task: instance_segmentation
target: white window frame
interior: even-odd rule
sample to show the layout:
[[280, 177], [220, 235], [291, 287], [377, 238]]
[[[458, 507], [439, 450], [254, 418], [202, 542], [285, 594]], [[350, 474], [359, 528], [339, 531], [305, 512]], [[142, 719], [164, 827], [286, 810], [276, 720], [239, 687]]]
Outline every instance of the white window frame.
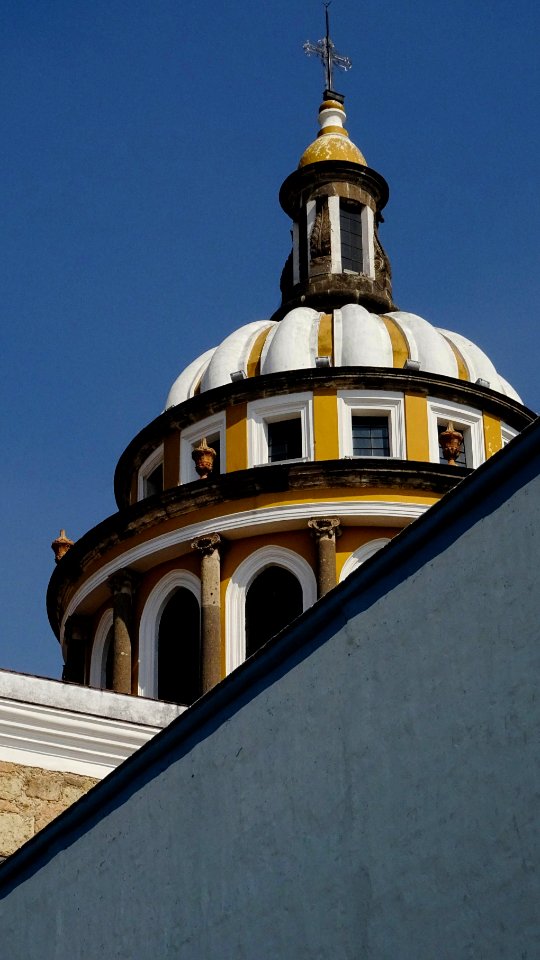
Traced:
[[429, 448], [430, 462], [439, 463], [440, 459], [440, 448], [438, 430], [440, 423], [445, 425], [451, 420], [457, 430], [464, 430], [464, 445], [467, 468], [476, 468], [486, 460], [482, 411], [460, 404], [453, 404], [434, 398], [428, 398], [428, 416]]
[[164, 462], [164, 445], [160, 444], [147, 458], [138, 470], [137, 495], [137, 500], [139, 501], [146, 498], [147, 494], [145, 488], [146, 480], [159, 465]]
[[339, 578], [340, 583], [368, 559], [389, 543], [391, 538], [379, 538], [368, 542], [357, 549], [348, 557], [343, 566]]
[[226, 422], [225, 413], [221, 413], [200, 421], [181, 431], [180, 446], [180, 474], [179, 483], [185, 484], [199, 479], [192, 456], [193, 449], [203, 437], [210, 438], [215, 434], [219, 434], [220, 448], [220, 473], [226, 473]]
[[389, 441], [390, 455], [387, 459], [406, 459], [406, 442], [404, 408], [404, 394], [398, 392], [376, 391], [338, 391], [338, 424], [340, 457], [369, 461], [372, 457], [358, 457], [353, 455], [352, 420], [353, 415], [366, 416], [387, 416], [389, 425]]
[[290, 463], [301, 462], [314, 459], [313, 424], [313, 396], [311, 392], [307, 392], [268, 398], [248, 403], [247, 413], [248, 419], [248, 466], [251, 467], [269, 464], [268, 423], [300, 418], [301, 423], [302, 435], [302, 457], [293, 459], [273, 462]]
[[519, 431], [509, 426], [508, 424], [501, 422], [501, 438], [503, 447], [507, 445], [514, 437], [518, 435]]
[[227, 588], [225, 601], [226, 615], [226, 670], [228, 674], [246, 659], [246, 637], [245, 610], [247, 591], [257, 575], [270, 566], [279, 566], [292, 573], [299, 581], [302, 590], [303, 612], [317, 601], [317, 582], [313, 569], [304, 558], [290, 549], [273, 545], [269, 545], [256, 550], [238, 565], [231, 578]]
[[161, 617], [167, 603], [173, 593], [179, 588], [189, 589], [201, 606], [201, 584], [199, 578], [189, 571], [182, 569], [176, 569], [168, 572], [156, 585], [150, 593], [146, 601], [142, 612], [139, 629], [139, 674], [138, 691], [140, 696], [157, 699], [158, 685], [158, 665], [157, 650]]
[[[89, 686], [104, 689], [106, 684], [106, 665], [108, 650], [106, 643], [113, 626], [113, 610], [109, 608], [103, 614], [98, 624], [92, 646], [90, 664]], [[110, 642], [114, 642], [112, 636]]]

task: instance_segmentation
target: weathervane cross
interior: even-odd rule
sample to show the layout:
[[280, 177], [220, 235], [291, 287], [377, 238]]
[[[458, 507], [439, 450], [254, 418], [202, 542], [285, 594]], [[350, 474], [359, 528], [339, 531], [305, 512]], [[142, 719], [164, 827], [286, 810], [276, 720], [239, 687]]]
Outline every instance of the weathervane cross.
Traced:
[[333, 67], [336, 66], [346, 71], [350, 69], [352, 65], [351, 61], [348, 57], [340, 55], [336, 50], [334, 44], [329, 35], [329, 15], [328, 10], [331, 0], [325, 3], [326, 36], [317, 42], [306, 41], [303, 45], [303, 49], [308, 56], [315, 55], [319, 57], [322, 62], [325, 77], [326, 87], [328, 90], [332, 90], [333, 78]]

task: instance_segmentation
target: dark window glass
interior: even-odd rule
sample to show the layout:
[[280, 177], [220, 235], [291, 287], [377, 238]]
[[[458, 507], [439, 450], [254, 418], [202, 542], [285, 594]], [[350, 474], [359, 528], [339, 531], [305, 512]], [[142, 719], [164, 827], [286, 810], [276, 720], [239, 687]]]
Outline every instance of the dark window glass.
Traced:
[[[466, 454], [464, 444], [462, 444], [461, 449], [455, 460], [456, 466], [467, 467]], [[448, 461], [445, 458], [442, 451], [442, 448], [439, 444], [439, 462], [445, 465]], [[438, 433], [439, 435], [447, 429], [447, 423], [443, 424], [438, 424]], [[462, 433], [465, 437], [465, 428], [455, 427], [455, 429]]]
[[145, 479], [144, 483], [145, 495], [147, 497], [163, 492], [163, 465], [161, 462]]
[[302, 427], [300, 418], [295, 418], [282, 421], [268, 422], [267, 427], [269, 462], [297, 459], [302, 458]]
[[185, 588], [179, 588], [172, 596], [164, 609], [159, 626], [158, 647], [158, 698], [172, 702], [189, 705], [201, 696], [201, 663], [200, 618], [199, 604], [191, 591]]
[[352, 424], [353, 456], [390, 457], [388, 417], [356, 416], [352, 415]]
[[247, 591], [246, 602], [246, 656], [250, 656], [263, 644], [301, 614], [303, 609], [302, 587], [296, 577], [289, 571], [277, 566], [270, 566], [261, 572], [254, 580]]
[[349, 270], [358, 273], [363, 273], [361, 207], [340, 200], [340, 207], [341, 258], [343, 271]]

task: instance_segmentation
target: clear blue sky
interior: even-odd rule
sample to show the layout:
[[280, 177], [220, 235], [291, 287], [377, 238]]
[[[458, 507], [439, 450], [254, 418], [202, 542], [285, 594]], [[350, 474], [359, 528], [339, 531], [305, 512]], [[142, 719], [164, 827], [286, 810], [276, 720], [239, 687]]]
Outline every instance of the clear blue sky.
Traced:
[[[161, 411], [170, 385], [185, 364], [241, 324], [270, 315], [279, 301], [279, 274], [289, 247], [289, 223], [277, 202], [278, 188], [314, 135], [322, 85], [322, 68], [302, 53], [302, 42], [324, 34], [321, 3], [293, 0], [262, 3], [179, 0], [5, 0], [1, 7], [1, 218], [5, 234], [0, 268], [4, 371], [1, 379], [4, 458], [2, 616], [1, 667], [58, 677], [61, 667], [57, 645], [45, 616], [45, 590], [54, 563], [50, 543], [62, 525], [74, 539], [115, 510], [111, 482], [116, 461], [132, 436]], [[390, 181], [391, 195], [382, 236], [393, 263], [395, 297], [399, 306], [478, 341], [531, 407], [540, 408], [538, 377], [539, 231], [538, 4], [520, 1], [334, 0], [331, 10], [335, 45], [353, 59], [353, 69], [337, 81], [346, 98], [348, 129], [370, 164]]]

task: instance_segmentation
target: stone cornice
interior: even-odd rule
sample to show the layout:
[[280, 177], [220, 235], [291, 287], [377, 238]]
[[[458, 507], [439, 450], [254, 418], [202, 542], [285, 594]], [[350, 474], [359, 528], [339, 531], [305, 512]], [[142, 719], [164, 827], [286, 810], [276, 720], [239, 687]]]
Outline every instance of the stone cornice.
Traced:
[[350, 182], [363, 186], [373, 198], [378, 210], [383, 209], [389, 198], [389, 188], [385, 179], [373, 169], [345, 161], [328, 160], [305, 165], [291, 173], [282, 184], [279, 194], [279, 202], [285, 212], [293, 221], [297, 218], [300, 205], [305, 193], [312, 191], [319, 185], [335, 182]]

